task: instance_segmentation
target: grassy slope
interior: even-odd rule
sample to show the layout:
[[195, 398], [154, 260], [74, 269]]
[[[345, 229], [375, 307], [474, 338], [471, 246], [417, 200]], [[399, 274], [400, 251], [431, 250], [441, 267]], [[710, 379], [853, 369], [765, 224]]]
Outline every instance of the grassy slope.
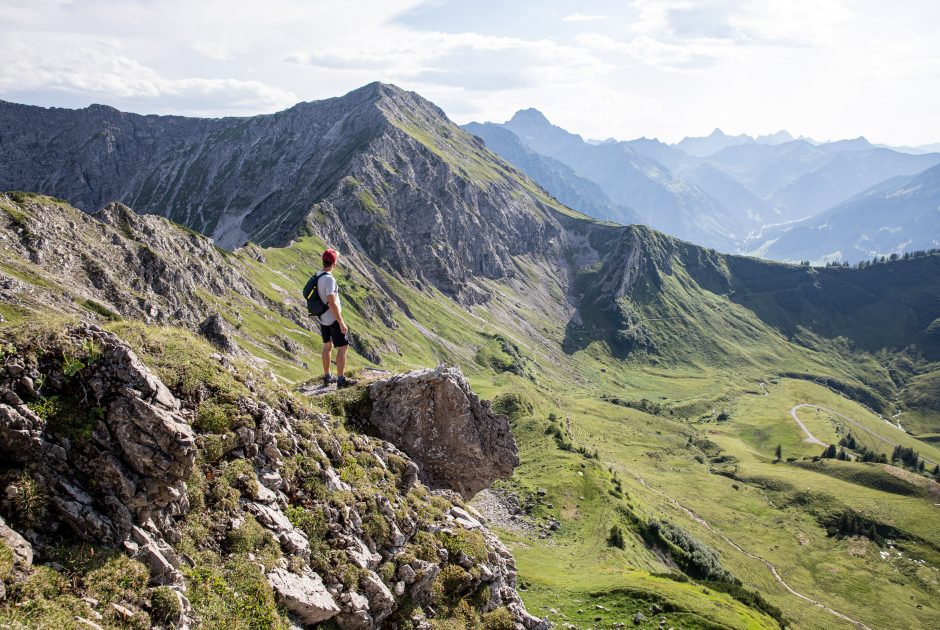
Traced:
[[[921, 542], [940, 539], [931, 522], [934, 508], [923, 493], [906, 495], [872, 488], [871, 475], [858, 475], [858, 465], [832, 461], [824, 471], [771, 463], [774, 446], [781, 444], [785, 456], [812, 456], [822, 449], [805, 445], [787, 410], [804, 401], [842, 412], [874, 430], [890, 430], [875, 414], [820, 385], [777, 376], [793, 372], [832, 375], [863, 388], [885, 371], [874, 358], [841, 352], [822, 342], [814, 349], [791, 343], [744, 307], [702, 290], [681, 268], [665, 280], [662, 303], [644, 313], [667, 353], [638, 360], [616, 360], [605, 341], [593, 341], [572, 355], [560, 351], [568, 315], [560, 305], [560, 287], [549, 285], [533, 296], [533, 283], [518, 279], [490, 284], [495, 300], [487, 306], [466, 310], [433, 291], [422, 293], [387, 276], [384, 281], [414, 316], [412, 321], [395, 308], [396, 331], [366, 315], [370, 281], [363, 273], [346, 269], [339, 271], [348, 318], [367, 344], [382, 349], [383, 368], [398, 369], [447, 361], [461, 365], [482, 397], [495, 398], [507, 392], [520, 393], [533, 407], [513, 422], [523, 461], [511, 484], [521, 492], [544, 488], [552, 508], [542, 507], [536, 516], [558, 518], [561, 531], [545, 540], [512, 532], [502, 532], [517, 556], [521, 578], [532, 586], [523, 595], [534, 612], [586, 625], [601, 616], [602, 625], [624, 620], [653, 601], [666, 601], [668, 622], [677, 627], [774, 627], [774, 620], [710, 588], [653, 575], [671, 570], [624, 518], [625, 509], [642, 518], [668, 519], [720, 552], [724, 566], [782, 610], [797, 627], [840, 627], [843, 622], [787, 593], [759, 560], [737, 551], [728, 541], [773, 563], [793, 588], [875, 627], [937, 627], [940, 613], [929, 595], [938, 589], [936, 549]], [[281, 379], [294, 384], [316, 375], [320, 341], [289, 318], [233, 295], [219, 306], [238, 325], [241, 344], [266, 360]], [[300, 304], [297, 295], [324, 244], [308, 236], [285, 248], [264, 250], [263, 264], [243, 251], [232, 258], [257, 287], [277, 302]], [[872, 543], [828, 537], [817, 515], [842, 504], [907, 534], [903, 558], [891, 551], [886, 561]], [[695, 459], [704, 453], [688, 444], [689, 438], [707, 438], [738, 460], [729, 465], [740, 481], [708, 472], [709, 465]], [[570, 420], [572, 442], [599, 453], [598, 461], [559, 450], [545, 432], [549, 412]], [[503, 352], [492, 345], [496, 334], [516, 346], [524, 376], [495, 371], [487, 358]], [[4, 258], [5, 267], [18, 269], [24, 281], [40, 286], [51, 283], [40, 268]], [[834, 424], [808, 410], [800, 416], [821, 440], [835, 438]], [[624, 550], [608, 547], [605, 540], [613, 523], [628, 530]], [[607, 395], [632, 404], [645, 399], [656, 405], [654, 414], [603, 401]], [[545, 278], [532, 260], [517, 260], [523, 278]], [[671, 308], [687, 314], [679, 321], [653, 319]], [[611, 495], [612, 471], [623, 481], [623, 498]], [[28, 313], [4, 306], [7, 319], [28, 317]], [[284, 351], [283, 336], [300, 345], [300, 351]], [[693, 511], [713, 527], [708, 528], [674, 502]], [[713, 330], [728, 331], [719, 339], [703, 340]], [[731, 419], [720, 423], [715, 418], [725, 410]], [[354, 355], [353, 368], [369, 363]], [[760, 383], [768, 383], [769, 396], [762, 395]], [[922, 442], [911, 442], [929, 456]], [[924, 558], [924, 566], [906, 558]], [[810, 488], [808, 498], [796, 490]]]
[[[695, 512], [740, 546], [774, 563], [793, 588], [877, 627], [901, 615], [911, 627], [930, 627], [938, 617], [926, 594], [938, 584], [932, 569], [897, 565], [901, 560], [882, 561], [876, 546], [830, 537], [805, 506], [772, 507], [762, 486], [739, 481], [734, 491], [728, 478], [710, 473], [685, 446], [690, 435], [705, 435], [739, 459], [739, 476], [772, 477], [784, 483], [806, 483], [847, 506], [928, 541], [938, 533], [928, 527], [932, 506], [926, 497], [906, 497], [880, 491], [827, 474], [769, 463], [778, 442], [787, 456], [815, 456], [822, 448], [803, 445], [787, 410], [796, 403], [813, 402], [841, 412], [875, 430], [894, 431], [865, 408], [811, 382], [776, 377], [789, 372], [828, 374], [863, 387], [860, 377], [877, 365], [873, 359], [794, 345], [742, 307], [702, 291], [680, 273], [666, 281], [666, 303], [689, 310], [704, 299], [707, 307], [681, 327], [656, 325], [666, 341], [685, 348], [684, 367], [616, 360], [603, 342], [594, 342], [572, 356], [559, 351], [564, 319], [519, 301], [520, 288], [509, 282], [491, 287], [498, 291], [493, 304], [468, 311], [437, 294], [420, 293], [387, 277], [387, 282], [420, 323], [420, 328], [396, 311], [397, 331], [367, 325], [377, 345], [394, 339], [402, 353], [383, 355], [383, 365], [393, 369], [451, 361], [461, 364], [482, 396], [493, 399], [508, 391], [520, 393], [535, 405], [532, 413], [516, 420], [514, 427], [524, 460], [512, 483], [521, 492], [544, 488], [554, 508], [541, 515], [561, 520], [561, 532], [546, 541], [509, 531], [502, 533], [516, 553], [522, 578], [531, 585], [524, 596], [535, 611], [545, 615], [552, 608], [574, 623], [622, 620], [661, 598], [680, 609], [666, 615], [674, 625], [687, 627], [717, 623], [731, 627], [773, 626], [772, 620], [722, 594], [654, 575], [669, 569], [634, 533], [623, 551], [605, 545], [611, 524], [623, 522], [618, 500], [609, 495], [610, 468], [618, 472], [633, 510], [647, 518], [668, 518], [720, 552], [723, 562], [750, 587], [758, 590], [800, 627], [838, 627], [841, 621], [785, 592], [762, 563], [733, 549], [724, 538], [698, 523], [669, 500], [640, 482], [637, 476]], [[307, 273], [294, 266], [316, 253], [321, 244], [305, 239], [284, 250], [266, 250], [266, 266], [245, 258], [259, 280], [293, 267], [290, 278], [298, 285]], [[477, 351], [491, 343], [493, 333], [517, 343], [528, 378], [493, 371], [476, 362]], [[547, 414], [554, 412], [571, 420], [573, 441], [601, 453], [599, 462], [559, 450], [545, 433]], [[721, 328], [729, 331], [717, 350], [726, 360], [714, 361], [715, 348], [682, 342]], [[656, 415], [601, 401], [605, 395], [635, 401], [646, 398], [662, 406]], [[834, 428], [810, 417], [804, 419], [821, 439], [836, 437]], [[937, 564], [934, 550], [911, 541], [906, 549]], [[726, 409], [733, 420], [718, 424], [713, 418]], [[901, 436], [929, 456], [923, 443]], [[770, 396], [761, 395], [760, 381], [769, 383]], [[532, 270], [533, 261], [519, 260], [520, 267]], [[351, 320], [358, 321], [354, 306], [349, 306]], [[834, 461], [833, 466], [861, 466]]]

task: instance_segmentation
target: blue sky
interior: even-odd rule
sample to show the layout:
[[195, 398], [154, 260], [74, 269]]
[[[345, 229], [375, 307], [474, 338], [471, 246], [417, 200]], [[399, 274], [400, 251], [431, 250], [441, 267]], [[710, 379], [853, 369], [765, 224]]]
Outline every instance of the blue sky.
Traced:
[[80, 107], [97, 101], [135, 112], [214, 116], [268, 113], [300, 102], [338, 95], [376, 79], [417, 91], [442, 107], [455, 122], [508, 119], [518, 108], [538, 107], [555, 123], [591, 138], [657, 137], [670, 142], [720, 127], [728, 133], [768, 133], [783, 128], [820, 139], [866, 136], [874, 142], [914, 145], [940, 141], [940, 3], [932, 0], [751, 0], [513, 1], [389, 0], [345, 3], [292, 0], [268, 0], [264, 2], [157, 0], [0, 0], [0, 99], [50, 106]]

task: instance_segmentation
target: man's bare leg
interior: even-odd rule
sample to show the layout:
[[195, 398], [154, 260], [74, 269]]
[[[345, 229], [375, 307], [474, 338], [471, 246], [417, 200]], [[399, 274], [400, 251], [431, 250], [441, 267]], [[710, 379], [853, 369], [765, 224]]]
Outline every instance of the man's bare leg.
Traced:
[[337, 348], [336, 365], [337, 370], [337, 374], [339, 377], [343, 377], [345, 368], [346, 357], [347, 351], [349, 346], [348, 345]]
[[[326, 342], [323, 347], [322, 353], [321, 355], [322, 359], [323, 371], [324, 377], [330, 373], [331, 357], [333, 346], [332, 342]], [[339, 359], [337, 359], [337, 363], [339, 366]]]

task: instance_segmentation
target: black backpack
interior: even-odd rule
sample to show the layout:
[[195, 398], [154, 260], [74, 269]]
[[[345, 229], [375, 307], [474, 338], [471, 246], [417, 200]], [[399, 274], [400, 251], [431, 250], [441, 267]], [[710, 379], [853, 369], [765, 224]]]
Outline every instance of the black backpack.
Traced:
[[303, 293], [307, 305], [308, 313], [312, 316], [319, 316], [327, 312], [329, 308], [328, 304], [321, 299], [318, 290], [318, 283], [320, 278], [329, 273], [325, 271], [319, 271], [310, 278], [304, 288]]

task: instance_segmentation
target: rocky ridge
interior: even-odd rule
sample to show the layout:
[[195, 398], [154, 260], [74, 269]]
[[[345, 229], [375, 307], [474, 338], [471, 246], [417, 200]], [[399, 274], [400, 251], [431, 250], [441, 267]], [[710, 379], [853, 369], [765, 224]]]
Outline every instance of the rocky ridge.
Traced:
[[103, 315], [117, 315], [156, 324], [179, 322], [195, 327], [217, 309], [208, 297], [222, 297], [234, 292], [266, 306], [269, 301], [247, 281], [223, 252], [217, 249], [210, 239], [183, 229], [160, 217], [136, 214], [124, 204], [112, 203], [93, 215], [74, 211], [67, 204], [44, 197], [12, 192], [13, 196], [0, 194], [0, 208], [6, 221], [0, 239], [8, 264], [20, 258], [55, 278], [56, 285], [45, 286], [19, 281], [13, 273], [6, 286], [8, 300], [17, 299], [26, 306], [32, 301], [65, 312], [74, 311], [76, 303], [92, 304]]
[[[376, 82], [337, 98], [297, 105], [277, 114], [247, 118], [202, 119], [128, 114], [98, 104], [82, 110], [48, 109], [0, 102], [0, 190], [20, 189], [58, 196], [87, 212], [95, 212], [118, 200], [145, 214], [159, 214], [214, 238], [222, 247], [233, 248], [250, 240], [267, 245], [283, 245], [303, 231], [313, 231], [348, 252], [356, 251], [418, 283], [428, 283], [464, 301], [479, 301], [483, 295], [470, 284], [474, 276], [498, 278], [514, 272], [508, 261], [514, 254], [551, 251], [550, 241], [559, 231], [550, 209], [563, 207], [444, 116], [441, 110], [420, 96]], [[491, 238], [497, 231], [508, 238]]]
[[[425, 619], [435, 617], [465, 599], [492, 622], [502, 615], [519, 629], [548, 627], [527, 613], [516, 591], [513, 557], [456, 494], [446, 489], [432, 494], [418, 481], [418, 467], [391, 443], [342, 430], [327, 416], [309, 411], [289, 396], [272, 396], [220, 354], [198, 366], [214, 375], [189, 389], [185, 378], [171, 391], [117, 335], [93, 326], [81, 326], [61, 332], [25, 333], [6, 339], [0, 383], [0, 456], [5, 502], [0, 506], [30, 544], [2, 528], [4, 544], [14, 549], [26, 575], [33, 550], [38, 562], [47, 562], [64, 539], [116, 546], [148, 568], [151, 595], [135, 602], [115, 601], [108, 613], [123, 610], [136, 620], [156, 618], [155, 587], [168, 586], [179, 602], [171, 626], [189, 628], [208, 614], [198, 576], [209, 570], [207, 557], [226, 563], [244, 551], [296, 623], [310, 625], [332, 618], [340, 628], [428, 627]], [[444, 390], [466, 384], [445, 371], [435, 383]], [[226, 417], [206, 418], [223, 397], [231, 401]], [[41, 507], [24, 501], [28, 488], [43, 488]], [[80, 611], [89, 618], [101, 617], [93, 601]], [[231, 392], [218, 392], [218, 381], [228, 379]], [[401, 378], [406, 390], [420, 374]], [[492, 440], [507, 439], [514, 454], [511, 435], [498, 434]], [[14, 579], [11, 597], [23, 597]]]

